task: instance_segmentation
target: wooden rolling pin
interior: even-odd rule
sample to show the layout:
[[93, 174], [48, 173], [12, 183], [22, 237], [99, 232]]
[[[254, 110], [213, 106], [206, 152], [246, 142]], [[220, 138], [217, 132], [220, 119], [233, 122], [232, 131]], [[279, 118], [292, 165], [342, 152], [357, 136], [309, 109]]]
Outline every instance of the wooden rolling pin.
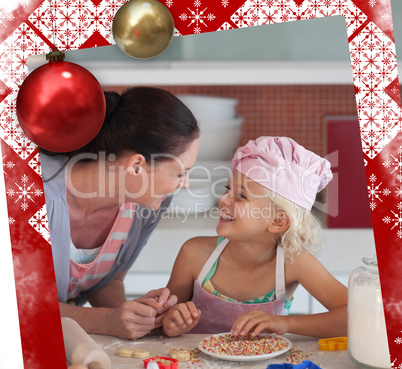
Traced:
[[70, 318], [64, 317], [62, 319], [62, 325], [63, 335], [66, 357], [70, 364], [81, 364], [85, 365], [90, 369], [111, 369], [111, 361], [108, 355], [103, 350], [81, 327], [76, 321]]

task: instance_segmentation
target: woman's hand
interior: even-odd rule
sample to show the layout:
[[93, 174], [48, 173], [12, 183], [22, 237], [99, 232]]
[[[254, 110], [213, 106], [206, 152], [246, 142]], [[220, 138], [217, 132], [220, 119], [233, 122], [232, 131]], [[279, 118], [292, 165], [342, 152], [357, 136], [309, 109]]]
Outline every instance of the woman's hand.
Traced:
[[[96, 307], [87, 307], [75, 306], [63, 303], [59, 303], [61, 316], [69, 317], [75, 320], [86, 332], [94, 334], [111, 335], [122, 338], [129, 339], [137, 339], [147, 334], [162, 325], [162, 320], [167, 310], [177, 303], [177, 297], [170, 294], [170, 291], [166, 288], [150, 291], [145, 296], [132, 300], [126, 300], [122, 289], [119, 289], [119, 293], [113, 293], [113, 288], [105, 288], [95, 292], [96, 296], [95, 301], [97, 301]], [[99, 305], [100, 302], [107, 302], [106, 306]]]
[[190, 301], [185, 303], [181, 303], [176, 305], [168, 311], [163, 319], [163, 329], [167, 336], [173, 337], [185, 333], [189, 331], [197, 324], [199, 319], [201, 315], [201, 311], [197, 309], [193, 302]]
[[121, 338], [130, 339], [136, 339], [148, 334], [151, 330], [155, 328], [155, 318], [157, 315], [157, 309], [151, 305], [155, 305], [155, 301], [145, 297], [142, 297], [137, 299], [126, 301], [117, 308], [109, 309], [104, 321], [107, 333]]
[[[157, 314], [155, 320], [155, 327], [153, 328], [158, 328], [162, 326], [162, 322], [165, 315], [168, 310], [177, 303], [177, 297], [174, 295], [170, 295], [170, 292], [168, 288], [160, 288], [160, 289], [149, 291], [144, 297], [145, 299], [149, 299], [153, 300], [150, 305], [156, 309]], [[150, 300], [145, 300], [145, 304], [148, 301]]]
[[112, 334], [122, 338], [131, 339], [135, 339], [143, 336], [162, 325], [162, 320], [164, 315], [177, 301], [176, 296], [170, 295], [170, 291], [166, 288], [161, 288], [149, 292], [145, 295], [137, 299], [126, 301], [117, 308], [110, 310], [110, 315], [105, 323], [109, 325], [108, 330], [112, 331]]
[[258, 311], [252, 311], [238, 317], [232, 327], [231, 332], [235, 336], [239, 335], [243, 336], [251, 332], [251, 335], [254, 336], [264, 331], [270, 333], [274, 333], [282, 335], [288, 332], [288, 326], [286, 316], [281, 316], [270, 314], [264, 312]]

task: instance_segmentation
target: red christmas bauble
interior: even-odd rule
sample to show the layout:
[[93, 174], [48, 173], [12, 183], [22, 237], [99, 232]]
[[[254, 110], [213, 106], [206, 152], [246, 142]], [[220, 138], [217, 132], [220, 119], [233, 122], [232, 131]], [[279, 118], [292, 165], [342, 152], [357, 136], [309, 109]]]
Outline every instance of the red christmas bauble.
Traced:
[[97, 79], [87, 70], [79, 65], [61, 60], [52, 61], [39, 67], [29, 74], [23, 83], [17, 96], [16, 111], [20, 126], [24, 132], [36, 145], [50, 151], [59, 152], [68, 152], [81, 148], [92, 140], [100, 130], [105, 116], [106, 108], [104, 93]]

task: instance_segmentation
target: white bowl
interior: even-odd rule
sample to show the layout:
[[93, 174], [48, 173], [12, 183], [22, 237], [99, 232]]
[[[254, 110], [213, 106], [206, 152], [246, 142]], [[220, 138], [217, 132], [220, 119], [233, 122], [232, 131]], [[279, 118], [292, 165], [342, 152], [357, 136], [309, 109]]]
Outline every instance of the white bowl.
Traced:
[[226, 178], [225, 180], [212, 178], [207, 182], [205, 178], [201, 180], [190, 180], [190, 188], [186, 189], [182, 188], [174, 195], [171, 203], [168, 209], [168, 212], [178, 218], [183, 217], [189, 214], [200, 213], [205, 212], [216, 206], [217, 208], [219, 199], [225, 190]]
[[230, 129], [240, 129], [240, 127], [243, 121], [243, 118], [239, 116], [236, 116], [229, 119], [220, 119], [212, 118], [206, 119], [208, 118], [199, 119], [197, 118], [201, 131], [204, 129], [225, 129], [223, 128]]
[[201, 126], [200, 135], [200, 146], [198, 156], [198, 160], [231, 160], [235, 151], [238, 146], [241, 134], [241, 123], [236, 127], [226, 126], [217, 124], [215, 126], [204, 129]]
[[205, 161], [197, 159], [197, 160], [189, 172], [189, 175], [191, 183], [201, 182], [203, 180], [212, 184], [222, 179], [226, 179], [230, 178], [231, 174], [231, 160], [227, 160], [223, 161], [221, 160], [217, 161], [209, 160]]
[[207, 121], [211, 119], [216, 120], [226, 120], [235, 117], [236, 113], [235, 108], [239, 100], [235, 99], [201, 95], [187, 94], [189, 95], [182, 94], [176, 95], [193, 113], [197, 120], [203, 121]]

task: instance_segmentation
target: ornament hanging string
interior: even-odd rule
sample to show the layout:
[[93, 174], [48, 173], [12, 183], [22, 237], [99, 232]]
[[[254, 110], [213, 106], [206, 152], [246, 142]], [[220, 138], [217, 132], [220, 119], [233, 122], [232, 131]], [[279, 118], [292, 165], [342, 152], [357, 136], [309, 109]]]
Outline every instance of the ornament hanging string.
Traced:
[[53, 45], [53, 49], [57, 48], [56, 47], [55, 42], [55, 33], [54, 22], [52, 6], [52, 2], [53, 1], [49, 0], [49, 5], [50, 15], [52, 31]]
[[55, 33], [54, 20], [52, 4], [52, 0], [49, 0], [49, 7], [51, 24], [52, 32], [53, 46], [51, 50], [47, 55], [46, 53], [46, 60], [53, 61], [55, 61], [64, 60], [65, 56], [64, 52], [59, 51], [57, 47], [56, 48]]

